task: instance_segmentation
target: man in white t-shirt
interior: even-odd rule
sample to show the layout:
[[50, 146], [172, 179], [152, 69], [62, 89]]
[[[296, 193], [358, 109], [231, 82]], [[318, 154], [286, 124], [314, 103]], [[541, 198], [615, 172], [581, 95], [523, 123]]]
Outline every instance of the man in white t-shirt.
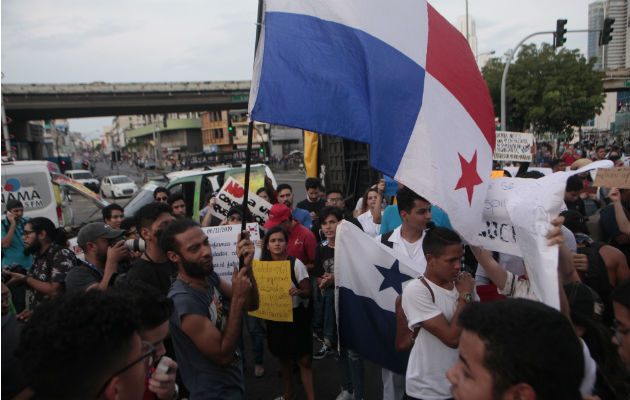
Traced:
[[463, 249], [461, 240], [455, 232], [443, 227], [436, 227], [426, 231], [422, 246], [427, 262], [425, 275], [409, 282], [402, 291], [402, 307], [408, 322], [408, 328], [417, 334], [408, 362], [406, 376], [406, 394], [412, 399], [434, 400], [451, 398], [450, 384], [446, 377], [446, 372], [458, 359], [457, 349], [462, 328], [456, 323], [460, 312], [477, 297], [474, 290], [475, 280], [470, 274], [460, 271]]
[[[376, 237], [375, 240], [384, 244], [410, 259], [414, 264], [419, 272], [423, 273], [427, 264], [423, 247], [424, 232], [431, 219], [431, 204], [425, 199], [408, 188], [403, 186], [397, 193], [398, 210], [403, 224], [392, 231]], [[404, 396], [405, 386], [405, 377], [388, 370], [382, 368], [383, 392], [383, 400], [399, 400]]]

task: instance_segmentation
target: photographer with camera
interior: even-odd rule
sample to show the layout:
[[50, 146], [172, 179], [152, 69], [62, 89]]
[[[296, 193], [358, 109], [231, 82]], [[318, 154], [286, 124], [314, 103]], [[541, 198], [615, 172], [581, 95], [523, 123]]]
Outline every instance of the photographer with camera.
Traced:
[[85, 258], [78, 266], [67, 272], [65, 283], [67, 292], [87, 291], [92, 289], [105, 290], [110, 286], [118, 272], [118, 263], [130, 257], [130, 252], [124, 242], [124, 230], [114, 229], [103, 222], [95, 222], [86, 225], [78, 232], [77, 243], [84, 250]]
[[11, 278], [5, 283], [10, 287], [17, 284], [25, 285], [27, 290], [26, 300], [28, 309], [32, 310], [43, 301], [63, 291], [63, 285], [67, 272], [78, 264], [75, 254], [65, 246], [66, 240], [66, 235], [63, 228], [56, 228], [52, 221], [44, 217], [34, 217], [25, 224], [22, 234], [26, 254], [34, 254], [34, 262], [26, 274], [6, 270], [2, 272]]

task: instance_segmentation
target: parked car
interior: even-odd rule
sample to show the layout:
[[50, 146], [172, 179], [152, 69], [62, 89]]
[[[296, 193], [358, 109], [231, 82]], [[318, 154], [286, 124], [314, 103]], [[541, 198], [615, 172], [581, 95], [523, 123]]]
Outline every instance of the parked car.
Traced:
[[55, 163], [44, 161], [16, 161], [2, 163], [2, 209], [3, 219], [6, 212], [5, 205], [7, 201], [13, 199], [21, 201], [24, 207], [24, 216], [29, 218], [40, 217], [45, 217], [51, 220], [57, 226], [71, 225], [73, 221], [73, 211], [70, 205], [66, 189], [54, 183], [54, 174], [60, 174], [60, 169]]
[[[238, 166], [225, 165], [182, 171], [167, 173], [168, 183], [164, 184], [152, 181], [144, 185], [135, 197], [128, 202], [124, 209], [124, 215], [129, 216], [134, 215], [141, 207], [153, 201], [153, 191], [159, 186], [165, 186], [173, 193], [182, 193], [189, 216], [199, 221], [199, 210], [206, 206], [205, 202], [209, 193], [218, 192], [229, 176], [244, 184], [245, 167], [238, 163]], [[250, 185], [252, 193], [264, 185], [265, 178], [269, 178], [274, 188], [278, 185], [271, 170], [264, 164], [252, 164], [250, 175]]]
[[96, 193], [99, 193], [100, 188], [100, 184], [98, 180], [88, 170], [80, 169], [78, 170], [69, 170], [65, 172], [66, 176], [80, 183]]
[[114, 175], [108, 176], [102, 179], [101, 184], [100, 191], [102, 196], [108, 196], [114, 199], [118, 197], [132, 196], [138, 192], [138, 188], [134, 181], [126, 175]]

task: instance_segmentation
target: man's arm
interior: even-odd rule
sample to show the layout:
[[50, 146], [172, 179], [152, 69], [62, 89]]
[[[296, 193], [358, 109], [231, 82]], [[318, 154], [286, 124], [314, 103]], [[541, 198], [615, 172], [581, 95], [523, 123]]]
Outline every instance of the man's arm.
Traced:
[[4, 249], [9, 248], [12, 242], [15, 232], [17, 224], [14, 217], [11, 212], [7, 212], [7, 220], [9, 221], [10, 225], [9, 229], [4, 236], [4, 222], [2, 225], [3, 236], [1, 240], [1, 247]]
[[488, 250], [473, 246], [470, 247], [476, 259], [482, 266], [488, 277], [496, 285], [499, 290], [503, 290], [507, 280], [508, 274], [492, 256], [492, 253]]
[[626, 235], [630, 235], [630, 222], [627, 217], [621, 201], [620, 193], [618, 188], [612, 188], [609, 194], [609, 198], [613, 201], [615, 218], [618, 226], [621, 233]]
[[27, 285], [35, 290], [45, 294], [49, 296], [54, 296], [57, 294], [60, 284], [59, 282], [43, 282], [36, 279], [28, 275], [25, 275], [9, 271], [2, 271], [11, 276], [10, 280], [7, 283], [8, 287], [16, 283], [21, 283]]
[[248, 294], [252, 287], [250, 280], [246, 275], [248, 270], [244, 268], [239, 271], [234, 267], [232, 282], [232, 305], [225, 330], [222, 334], [207, 317], [197, 314], [186, 314], [181, 317], [181, 323], [182, 329], [191, 339], [202, 353], [211, 359], [220, 366], [227, 367], [231, 362], [241, 334], [241, 323], [245, 305], [247, 300]]
[[630, 273], [625, 255], [621, 251], [614, 247], [609, 245], [605, 245], [600, 248], [599, 252], [605, 262], [608, 273], [610, 284], [614, 287], [629, 277]]
[[115, 246], [111, 246], [108, 248], [103, 276], [100, 282], [87, 288], [87, 290], [95, 289], [103, 291], [108, 289], [111, 279], [118, 270], [118, 263], [128, 257], [129, 257], [130, 253], [124, 242], [120, 241]]
[[[443, 313], [427, 320], [420, 322], [420, 326], [425, 329], [438, 338], [446, 345], [452, 348], [458, 347], [459, 339], [462, 329], [457, 323], [459, 314], [468, 304], [462, 299], [458, 297], [456, 310], [450, 321], [447, 320]], [[463, 272], [458, 277], [455, 286], [459, 294], [468, 292], [474, 293], [475, 280], [469, 273]]]

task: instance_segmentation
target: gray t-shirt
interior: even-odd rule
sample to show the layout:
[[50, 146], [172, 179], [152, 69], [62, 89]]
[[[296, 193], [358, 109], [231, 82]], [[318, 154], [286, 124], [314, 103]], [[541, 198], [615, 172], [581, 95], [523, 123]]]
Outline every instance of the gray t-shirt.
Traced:
[[239, 351], [237, 350], [230, 365], [224, 368], [217, 365], [200, 351], [191, 339], [181, 330], [181, 318], [187, 314], [195, 314], [204, 316], [212, 321], [213, 325], [223, 333], [227, 322], [227, 313], [218, 289], [219, 279], [214, 271], [207, 279], [209, 286], [207, 290], [203, 291], [190, 286], [179, 279], [174, 282], [168, 294], [173, 301], [176, 308], [169, 321], [170, 332], [174, 345], [177, 360], [183, 381], [190, 393], [190, 400], [202, 399], [215, 400], [225, 399], [232, 400], [242, 399], [244, 395], [244, 382], [242, 368], [242, 361]]
[[72, 268], [67, 272], [65, 280], [65, 289], [67, 293], [83, 292], [90, 286], [95, 283], [99, 283], [101, 279], [98, 278], [99, 275], [96, 271], [90, 270], [88, 266], [84, 265], [79, 265]]

